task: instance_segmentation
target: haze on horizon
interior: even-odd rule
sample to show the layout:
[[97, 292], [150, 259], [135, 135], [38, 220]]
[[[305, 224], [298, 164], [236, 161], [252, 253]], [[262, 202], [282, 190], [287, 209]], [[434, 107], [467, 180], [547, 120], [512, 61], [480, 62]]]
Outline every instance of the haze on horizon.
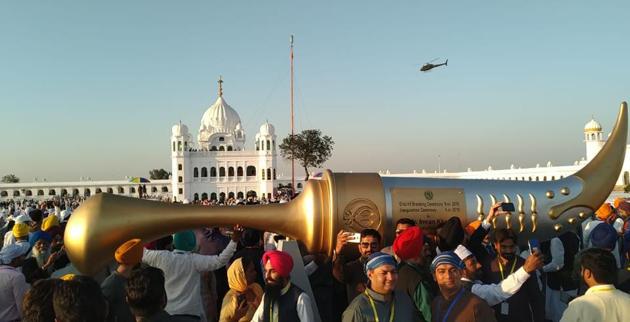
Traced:
[[[629, 84], [628, 2], [576, 3], [571, 1], [512, 3], [491, 0], [480, 3], [448, 3], [417, 1], [367, 4], [363, 1], [319, 1], [315, 3], [288, 1], [265, 3], [190, 1], [149, 1], [91, 3], [63, 1], [5, 2], [0, 3], [0, 36], [4, 44], [0, 56], [0, 134], [4, 141], [0, 175], [14, 173], [25, 183], [36, 177], [54, 181], [90, 177], [94, 179], [120, 179], [126, 176], [147, 176], [151, 168], [170, 168], [169, 138], [171, 126], [181, 120], [195, 138], [203, 112], [216, 100], [218, 75], [223, 75], [225, 100], [240, 113], [250, 149], [259, 126], [266, 120], [274, 125], [280, 140], [289, 130], [289, 34], [295, 34], [296, 70], [296, 130], [319, 128], [336, 142], [332, 159], [324, 165], [334, 171], [389, 171], [437, 170], [439, 157], [442, 169], [454, 171], [515, 166], [530, 167], [550, 161], [555, 165], [571, 164], [584, 156], [583, 126], [593, 115], [610, 132], [621, 101], [628, 100]], [[438, 57], [449, 60], [449, 65], [424, 74], [417, 71], [422, 64]]]

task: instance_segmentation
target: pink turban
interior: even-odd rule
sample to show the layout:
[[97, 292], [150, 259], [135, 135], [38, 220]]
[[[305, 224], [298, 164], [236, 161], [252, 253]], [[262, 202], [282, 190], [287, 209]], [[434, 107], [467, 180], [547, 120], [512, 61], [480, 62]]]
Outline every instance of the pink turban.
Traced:
[[262, 258], [263, 265], [269, 261], [273, 269], [281, 276], [285, 277], [289, 277], [291, 271], [293, 267], [293, 261], [291, 255], [285, 252], [281, 251], [273, 250], [265, 252]]

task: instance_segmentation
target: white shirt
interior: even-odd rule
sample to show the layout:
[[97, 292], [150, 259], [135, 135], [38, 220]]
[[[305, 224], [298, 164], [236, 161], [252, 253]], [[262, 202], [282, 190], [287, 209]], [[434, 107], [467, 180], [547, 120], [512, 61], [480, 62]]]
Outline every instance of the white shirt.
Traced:
[[7, 246], [11, 244], [15, 243], [16, 240], [11, 229], [5, 233], [3, 241], [3, 247]]
[[201, 317], [203, 316], [203, 309], [200, 286], [201, 273], [207, 271], [212, 271], [225, 266], [236, 250], [237, 245], [234, 241], [230, 241], [226, 248], [218, 255], [202, 255], [178, 250], [172, 251], [158, 251], [145, 249], [143, 255], [143, 262], [152, 266], [163, 269], [165, 278], [165, 289], [167, 294], [168, 300], [165, 310], [170, 314], [184, 314], [195, 315]]
[[561, 319], [560, 322], [587, 322], [594, 321], [617, 322], [628, 321], [630, 316], [630, 295], [621, 291], [616, 289], [613, 285], [606, 284], [604, 285], [597, 285], [589, 288], [584, 295], [577, 298], [570, 302]]
[[[296, 309], [298, 317], [301, 322], [315, 322], [315, 316], [313, 312], [313, 308], [312, 303], [310, 298], [306, 292], [302, 292], [299, 296], [296, 305]], [[265, 295], [263, 295], [261, 302], [254, 314], [251, 321], [254, 322], [263, 322], [263, 315]], [[270, 320], [274, 321], [278, 321], [278, 304], [272, 306], [272, 316]], [[284, 295], [289, 289], [292, 283], [288, 283], [281, 291], [281, 295]]]
[[553, 237], [550, 242], [551, 262], [542, 267], [543, 272], [555, 272], [563, 268], [564, 264], [564, 249], [563, 245], [561, 241], [558, 237]]
[[[511, 274], [498, 284], [482, 284], [478, 281], [474, 281], [471, 290], [472, 293], [478, 296], [487, 302], [489, 306], [494, 306], [506, 300], [515, 294], [527, 280], [530, 276], [522, 266], [515, 272]], [[463, 280], [473, 282], [466, 278], [461, 278]]]
[[18, 269], [11, 266], [4, 265], [0, 265], [0, 321], [7, 321], [18, 320], [21, 318], [22, 300], [29, 287], [25, 280], [24, 276]]

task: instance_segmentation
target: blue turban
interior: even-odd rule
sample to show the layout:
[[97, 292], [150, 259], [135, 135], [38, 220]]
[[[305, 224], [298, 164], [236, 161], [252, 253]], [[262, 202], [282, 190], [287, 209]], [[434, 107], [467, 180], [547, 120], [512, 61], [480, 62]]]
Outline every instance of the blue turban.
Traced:
[[365, 272], [375, 269], [383, 265], [391, 265], [397, 268], [397, 263], [393, 256], [381, 252], [373, 253], [369, 256], [365, 265]]
[[41, 231], [36, 231], [38, 232], [31, 233], [29, 239], [29, 243], [31, 246], [31, 247], [35, 245], [35, 244], [38, 240], [42, 239], [50, 243], [52, 239], [51, 237], [48, 233]]
[[601, 248], [610, 250], [614, 249], [616, 244], [618, 235], [616, 230], [609, 224], [604, 222], [597, 225], [593, 230], [590, 235], [590, 239], [593, 246]]
[[173, 235], [173, 244], [175, 249], [185, 251], [191, 251], [195, 249], [196, 245], [196, 237], [193, 231], [187, 231], [179, 232]]
[[449, 264], [454, 266], [459, 269], [463, 269], [464, 267], [463, 261], [453, 252], [451, 251], [447, 251], [449, 252], [444, 252], [435, 257], [431, 264], [431, 272], [434, 272], [439, 265], [444, 264]]

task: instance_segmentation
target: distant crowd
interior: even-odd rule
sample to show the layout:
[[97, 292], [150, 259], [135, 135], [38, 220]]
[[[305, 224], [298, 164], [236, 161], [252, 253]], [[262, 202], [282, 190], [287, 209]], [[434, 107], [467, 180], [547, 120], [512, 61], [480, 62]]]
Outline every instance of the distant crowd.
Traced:
[[[65, 226], [83, 198], [60, 198], [43, 202], [13, 201], [0, 203], [0, 235], [3, 239], [0, 255], [0, 321], [265, 321], [440, 321], [537, 321], [630, 321], [630, 203], [622, 199], [605, 204], [575, 227], [549, 240], [523, 240], [511, 229], [495, 228], [496, 219], [503, 214], [503, 203], [495, 204], [483, 220], [463, 224], [458, 217], [449, 218], [435, 229], [421, 229], [411, 217], [396, 220], [393, 243], [386, 244], [379, 230], [368, 229], [358, 232], [338, 231], [332, 254], [309, 254], [299, 241], [300, 254], [277, 250], [284, 236], [242, 227], [209, 227], [179, 232], [153, 241], [129, 240], [118, 247], [113, 255], [115, 261], [93, 276], [83, 276], [72, 264], [64, 249]], [[230, 198], [220, 201], [198, 200], [183, 202], [209, 206], [263, 204], [271, 202], [290, 202], [287, 194], [273, 196], [272, 200], [253, 198]], [[294, 268], [302, 270], [310, 283], [310, 289], [298, 286]]]

